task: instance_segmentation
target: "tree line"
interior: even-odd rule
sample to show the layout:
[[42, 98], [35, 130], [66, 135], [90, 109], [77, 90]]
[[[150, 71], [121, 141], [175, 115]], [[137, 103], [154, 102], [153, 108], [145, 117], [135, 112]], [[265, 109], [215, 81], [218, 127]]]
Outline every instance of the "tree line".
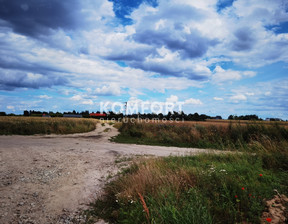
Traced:
[[[127, 118], [144, 119], [174, 120], [197, 121], [204, 121], [208, 119], [217, 119], [219, 120], [223, 118], [220, 116], [209, 116], [205, 114], [191, 113], [187, 114], [183, 112], [178, 112], [174, 111], [167, 114], [163, 114], [161, 113], [157, 114], [153, 113], [148, 113], [140, 114], [142, 113], [132, 114], [126, 115], [122, 113], [116, 113], [112, 111], [106, 112], [99, 112], [99, 111], [91, 113], [87, 110], [80, 112], [73, 111], [61, 112], [45, 111], [25, 110], [23, 112], [23, 116], [33, 116], [40, 117], [44, 116], [55, 117], [62, 117], [67, 114], [68, 115], [80, 115], [84, 118], [103, 118], [111, 120], [112, 119], [118, 120], [127, 117]], [[259, 121], [264, 120], [253, 114], [251, 115], [239, 115], [241, 116], [234, 115], [230, 115], [227, 120], [252, 120]], [[17, 116], [14, 114], [7, 114], [4, 112], [0, 112], [0, 116]], [[102, 116], [92, 116], [98, 114]]]

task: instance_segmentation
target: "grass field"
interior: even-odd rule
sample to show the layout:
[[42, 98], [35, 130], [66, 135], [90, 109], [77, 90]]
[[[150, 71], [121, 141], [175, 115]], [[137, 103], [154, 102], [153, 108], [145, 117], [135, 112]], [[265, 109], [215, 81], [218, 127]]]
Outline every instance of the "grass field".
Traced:
[[[173, 156], [166, 158], [148, 159], [137, 161], [127, 169], [123, 170], [121, 174], [106, 187], [104, 196], [93, 204], [91, 209], [87, 213], [87, 223], [95, 217], [100, 217], [112, 223], [166, 223], [176, 224], [205, 223], [268, 223], [270, 217], [274, 221], [274, 216], [262, 216], [266, 201], [272, 199], [276, 194], [275, 189], [281, 194], [288, 195], [288, 133], [286, 123], [248, 122], [233, 123], [212, 121], [215, 123], [207, 122], [189, 122], [173, 124], [137, 123], [123, 123], [120, 128], [121, 134], [115, 140], [119, 142], [126, 142], [146, 144], [207, 147], [229, 150], [242, 151], [240, 153], [217, 155], [213, 154], [179, 157]], [[287, 210], [284, 216], [288, 214]]]
[[147, 123], [143, 122], [139, 123], [126, 122], [119, 128], [120, 134], [114, 140], [115, 142], [124, 143], [131, 143], [151, 145], [176, 146], [181, 147], [187, 147], [208, 148], [228, 150], [239, 150], [244, 151], [251, 150], [253, 151], [261, 146], [263, 149], [269, 147], [268, 151], [272, 151], [273, 145], [276, 151], [280, 147], [287, 147], [288, 131], [288, 122], [252, 122], [218, 121], [212, 120], [214, 121], [200, 122], [194, 122], [154, 123]]
[[92, 119], [76, 118], [53, 118], [31, 117], [8, 117], [0, 117], [0, 135], [15, 135], [13, 134], [22, 135], [45, 134], [66, 134], [86, 132], [94, 130], [96, 124], [96, 120]]

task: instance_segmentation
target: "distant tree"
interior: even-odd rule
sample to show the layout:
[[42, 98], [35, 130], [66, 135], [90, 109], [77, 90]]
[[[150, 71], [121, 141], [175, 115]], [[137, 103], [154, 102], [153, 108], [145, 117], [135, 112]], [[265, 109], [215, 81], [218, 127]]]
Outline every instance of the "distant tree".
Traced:
[[90, 117], [90, 114], [88, 110], [84, 111], [83, 110], [80, 114], [83, 116], [81, 117], [88, 118]]
[[233, 115], [229, 115], [228, 120], [234, 120], [234, 116]]
[[24, 116], [30, 116], [29, 110], [28, 112], [26, 109], [23, 113]]
[[6, 112], [0, 112], [0, 116], [6, 116]]

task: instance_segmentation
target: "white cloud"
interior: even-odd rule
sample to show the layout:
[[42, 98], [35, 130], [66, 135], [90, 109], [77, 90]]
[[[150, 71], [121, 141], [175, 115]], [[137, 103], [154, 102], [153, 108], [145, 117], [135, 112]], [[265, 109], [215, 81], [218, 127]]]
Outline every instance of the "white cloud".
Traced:
[[8, 105], [6, 108], [9, 110], [14, 110], [16, 108], [14, 106]]
[[74, 96], [70, 98], [70, 99], [74, 101], [78, 101], [82, 100], [82, 96], [78, 95], [74, 95]]
[[238, 94], [233, 96], [232, 97], [231, 95], [230, 100], [236, 103], [238, 103], [240, 101], [246, 101], [247, 99], [248, 98], [244, 95], [242, 94]]
[[170, 97], [166, 99], [166, 102], [177, 103], [178, 101], [178, 97], [174, 95], [171, 95]]
[[39, 98], [42, 99], [50, 99], [53, 98], [47, 95], [40, 95]]
[[94, 105], [94, 102], [91, 100], [85, 100], [81, 102], [81, 104], [86, 105]]
[[252, 77], [256, 75], [256, 72], [250, 71], [235, 71], [230, 69], [226, 70], [225, 70], [220, 66], [216, 66], [213, 72], [214, 74], [212, 78], [212, 81], [216, 83], [221, 83], [229, 81], [236, 81], [246, 77]]
[[225, 99], [218, 97], [214, 97], [213, 99], [217, 101], [223, 101]]
[[185, 104], [199, 105], [202, 105], [203, 104], [200, 99], [197, 99], [191, 98], [184, 101]]
[[270, 96], [272, 94], [270, 93], [272, 92], [268, 91], [263, 94], [266, 96]]
[[100, 88], [96, 88], [95, 93], [95, 94], [105, 96], [113, 95], [114, 96], [119, 96], [121, 93], [121, 89], [118, 85], [114, 84], [109, 84], [111, 85], [106, 85]]

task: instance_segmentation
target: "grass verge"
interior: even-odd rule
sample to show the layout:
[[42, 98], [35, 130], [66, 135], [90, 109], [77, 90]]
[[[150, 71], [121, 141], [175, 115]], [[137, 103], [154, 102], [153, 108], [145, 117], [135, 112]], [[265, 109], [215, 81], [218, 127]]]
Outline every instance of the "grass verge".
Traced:
[[95, 129], [96, 122], [94, 119], [70, 118], [53, 118], [31, 117], [0, 117], [0, 135], [22, 135], [45, 134], [67, 134], [87, 132], [91, 131]]
[[[266, 162], [262, 155], [242, 153], [243, 154], [216, 155], [209, 154], [194, 156], [161, 158], [145, 160], [141, 162], [135, 163], [118, 178], [106, 186], [105, 195], [94, 203], [91, 210], [87, 211], [88, 217], [100, 217], [112, 223], [169, 223], [174, 224], [197, 223], [260, 223], [260, 218], [265, 206], [264, 201], [273, 197], [275, 188], [282, 194], [288, 194], [288, 176], [287, 169], [271, 166], [267, 166]], [[288, 163], [287, 156], [284, 162]]]

